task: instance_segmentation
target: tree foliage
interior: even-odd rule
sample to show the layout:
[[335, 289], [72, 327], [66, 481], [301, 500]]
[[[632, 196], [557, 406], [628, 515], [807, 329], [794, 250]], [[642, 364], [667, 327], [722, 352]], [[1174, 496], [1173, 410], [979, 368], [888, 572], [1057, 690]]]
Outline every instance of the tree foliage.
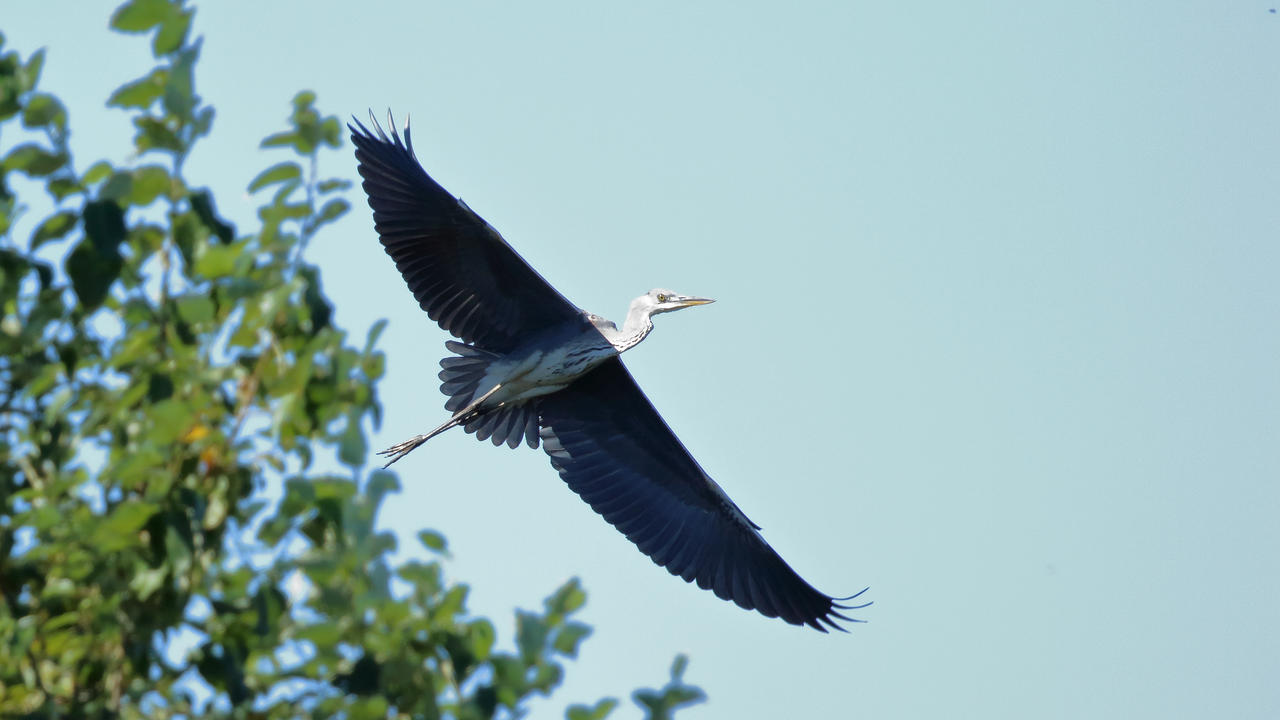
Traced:
[[[318, 112], [312, 92], [295, 95], [285, 129], [261, 142], [276, 160], [247, 183], [260, 204], [254, 228], [236, 228], [219, 215], [214, 192], [184, 172], [184, 160], [213, 127], [214, 109], [195, 91], [200, 42], [190, 36], [194, 10], [172, 0], [132, 0], [114, 11], [111, 28], [149, 38], [156, 66], [110, 93], [108, 104], [130, 114], [134, 131], [131, 167], [101, 160], [77, 166], [69, 149], [70, 117], [58, 97], [38, 90], [44, 51], [23, 58], [0, 40], [0, 402], [0, 715], [7, 717], [193, 717], [228, 714], [245, 717], [518, 717], [533, 696], [552, 692], [590, 629], [574, 617], [586, 598], [576, 579], [553, 591], [540, 610], [516, 613], [514, 652], [498, 651], [494, 623], [466, 612], [467, 586], [444, 579], [445, 539], [428, 529], [418, 536], [432, 560], [391, 563], [396, 537], [376, 526], [379, 505], [399, 484], [393, 472], [367, 469], [366, 427], [379, 423], [378, 383], [386, 362], [376, 343], [382, 324], [355, 341], [337, 327], [317, 269], [302, 256], [308, 240], [349, 210], [349, 182], [317, 175], [319, 152], [343, 145], [339, 119]], [[677, 658], [667, 687], [636, 692], [635, 703], [656, 719], [703, 697], [683, 680], [684, 658]], [[18, 217], [45, 204], [51, 208], [23, 243], [13, 236]], [[567, 711], [574, 720], [607, 717], [618, 701], [608, 698]], [[11, 188], [22, 175], [48, 196], [22, 202]]]

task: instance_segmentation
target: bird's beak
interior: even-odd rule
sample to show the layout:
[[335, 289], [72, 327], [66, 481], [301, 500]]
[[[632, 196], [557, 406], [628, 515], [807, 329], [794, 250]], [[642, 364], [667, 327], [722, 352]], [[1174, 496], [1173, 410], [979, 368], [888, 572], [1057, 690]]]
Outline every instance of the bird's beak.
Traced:
[[709, 304], [715, 302], [713, 299], [687, 296], [683, 296], [677, 300], [680, 308], [690, 307]]

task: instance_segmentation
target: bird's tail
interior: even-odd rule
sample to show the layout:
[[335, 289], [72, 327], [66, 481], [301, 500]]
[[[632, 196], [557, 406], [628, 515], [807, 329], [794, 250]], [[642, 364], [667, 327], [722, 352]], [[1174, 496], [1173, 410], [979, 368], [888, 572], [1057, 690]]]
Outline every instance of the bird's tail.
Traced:
[[[455, 356], [442, 359], [439, 377], [442, 382], [440, 389], [449, 398], [444, 406], [456, 416], [472, 403], [486, 381], [492, 363], [503, 357], [475, 346], [448, 340], [445, 345]], [[496, 446], [506, 443], [510, 448], [517, 448], [522, 440], [531, 448], [537, 448], [539, 443], [538, 409], [536, 401], [527, 401], [516, 404], [508, 404], [474, 413], [461, 421], [465, 431], [482, 441], [489, 440]]]
[[446, 341], [446, 347], [456, 355], [440, 360], [442, 369], [438, 376], [442, 382], [440, 389], [448, 397], [445, 406], [452, 414], [448, 420], [428, 433], [420, 435], [381, 451], [377, 454], [390, 458], [384, 467], [388, 467], [432, 438], [456, 426], [462, 426], [467, 433], [476, 435], [477, 439], [492, 441], [494, 445], [506, 444], [512, 448], [518, 447], [522, 440], [533, 449], [539, 445], [538, 407], [536, 401], [482, 408], [482, 404], [503, 386], [499, 383], [476, 397], [491, 364], [501, 356], [465, 343]]
[[488, 372], [491, 363], [500, 358], [494, 353], [466, 344], [450, 340], [446, 342], [446, 348], [456, 355], [440, 360], [441, 372], [437, 375], [442, 382], [440, 391], [449, 398], [445, 404], [446, 410], [456, 413], [472, 403], [480, 384]]

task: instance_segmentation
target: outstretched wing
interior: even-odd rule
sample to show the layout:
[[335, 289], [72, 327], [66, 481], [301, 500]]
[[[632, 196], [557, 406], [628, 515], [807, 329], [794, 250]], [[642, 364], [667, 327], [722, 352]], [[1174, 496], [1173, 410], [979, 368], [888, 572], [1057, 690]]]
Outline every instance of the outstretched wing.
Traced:
[[836, 620], [854, 621], [838, 611], [866, 607], [843, 605], [809, 585], [763, 540], [758, 529], [699, 466], [650, 403], [616, 356], [563, 390], [540, 399], [543, 447], [566, 484], [656, 563], [674, 574], [742, 607], [795, 624], [806, 624], [824, 632], [828, 627], [841, 629]]
[[402, 138], [393, 126], [389, 137], [375, 121], [373, 133], [355, 120], [349, 127], [364, 188], [373, 211], [375, 227], [384, 246], [424, 311], [447, 332], [462, 340], [494, 352], [509, 352], [521, 339], [558, 324], [574, 321], [580, 312], [531, 268], [489, 224], [427, 175], [413, 154], [408, 126]]

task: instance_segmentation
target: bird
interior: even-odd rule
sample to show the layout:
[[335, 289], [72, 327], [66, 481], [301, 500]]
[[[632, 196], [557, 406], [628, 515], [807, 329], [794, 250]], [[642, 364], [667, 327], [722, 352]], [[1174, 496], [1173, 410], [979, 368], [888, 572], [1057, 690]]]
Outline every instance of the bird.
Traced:
[[389, 134], [370, 113], [371, 130], [355, 118], [347, 125], [378, 238], [424, 312], [455, 339], [444, 343], [452, 354], [440, 361], [439, 378], [450, 416], [440, 426], [380, 452], [390, 466], [435, 436], [456, 426], [496, 446], [542, 448], [566, 485], [656, 564], [673, 574], [743, 608], [795, 625], [848, 632], [839, 622], [864, 622], [841, 613], [865, 608], [872, 603], [849, 604], [867, 591], [837, 598], [818, 591], [789, 566], [763, 538], [758, 527], [693, 458], [635, 382], [619, 356], [649, 336], [656, 315], [709, 304], [711, 299], [658, 288], [633, 299], [622, 326], [578, 308], [540, 276], [492, 226], [428, 175], [414, 154], [408, 118], [402, 136], [388, 113]]

